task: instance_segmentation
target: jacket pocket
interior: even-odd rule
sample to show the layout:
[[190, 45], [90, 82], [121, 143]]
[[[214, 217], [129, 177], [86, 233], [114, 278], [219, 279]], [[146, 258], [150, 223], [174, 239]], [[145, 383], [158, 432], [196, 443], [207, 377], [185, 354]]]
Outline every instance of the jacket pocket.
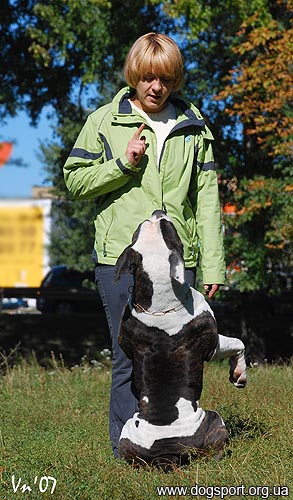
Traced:
[[192, 209], [191, 204], [188, 198], [187, 197], [184, 204], [183, 215], [185, 226], [186, 233], [188, 236], [188, 243], [190, 250], [192, 256], [193, 256], [197, 255], [198, 251], [197, 246], [196, 223], [194, 213]]
[[108, 209], [98, 215], [95, 221], [96, 237], [96, 241], [98, 249], [98, 254], [101, 253], [105, 258], [107, 255], [107, 246], [109, 234], [113, 225], [114, 219], [114, 203], [108, 207]]

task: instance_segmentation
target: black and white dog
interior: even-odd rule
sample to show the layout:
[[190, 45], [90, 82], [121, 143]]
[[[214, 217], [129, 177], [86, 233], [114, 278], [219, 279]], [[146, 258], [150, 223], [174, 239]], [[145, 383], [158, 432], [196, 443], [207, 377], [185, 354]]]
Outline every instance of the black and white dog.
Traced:
[[197, 405], [202, 392], [203, 370], [204, 361], [230, 357], [230, 381], [237, 387], [244, 387], [246, 382], [246, 368], [243, 343], [237, 339], [218, 335], [216, 323], [212, 310], [201, 293], [190, 287], [184, 276], [183, 246], [172, 222], [163, 211], [155, 211], [151, 217], [140, 225], [133, 236], [132, 244], [123, 251], [116, 264], [116, 279], [122, 274], [132, 272], [134, 276], [134, 287], [121, 321], [119, 337], [120, 345], [128, 357], [132, 359], [134, 384], [139, 394], [139, 411], [124, 425], [119, 444], [120, 456], [135, 464], [153, 464], [158, 465], [187, 463], [191, 455], [200, 452], [207, 451], [215, 457], [221, 457], [228, 435], [225, 425], [219, 414], [214, 411], [205, 411]]

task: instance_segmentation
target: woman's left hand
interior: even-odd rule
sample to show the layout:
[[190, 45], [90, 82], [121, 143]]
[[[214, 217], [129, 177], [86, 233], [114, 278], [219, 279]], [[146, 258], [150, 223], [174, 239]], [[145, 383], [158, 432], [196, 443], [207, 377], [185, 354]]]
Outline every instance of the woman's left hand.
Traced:
[[208, 297], [208, 298], [212, 298], [219, 289], [220, 287], [220, 285], [216, 284], [204, 284], [204, 288]]

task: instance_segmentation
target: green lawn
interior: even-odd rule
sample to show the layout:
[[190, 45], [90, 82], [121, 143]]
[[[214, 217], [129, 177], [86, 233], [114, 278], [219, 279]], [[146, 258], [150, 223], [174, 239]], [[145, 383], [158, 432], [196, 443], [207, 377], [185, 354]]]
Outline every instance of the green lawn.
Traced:
[[[52, 368], [46, 370], [34, 363], [23, 362], [1, 375], [0, 398], [1, 411], [0, 442], [0, 500], [24, 499], [83, 500], [151, 500], [161, 498], [234, 498], [257, 499], [268, 498], [268, 492], [273, 493], [269, 499], [293, 498], [292, 405], [293, 384], [292, 367], [278, 366], [253, 368], [248, 371], [248, 387], [244, 390], [237, 390], [228, 381], [228, 364], [210, 364], [205, 367], [204, 389], [201, 402], [202, 408], [219, 410], [230, 432], [231, 441], [225, 458], [220, 462], [204, 458], [198, 459], [189, 466], [167, 474], [150, 468], [137, 470], [132, 468], [124, 462], [113, 458], [108, 439], [108, 403], [110, 383], [110, 372], [108, 368], [95, 367], [85, 363], [70, 370], [57, 363], [53, 363]], [[164, 493], [156, 487], [179, 487]], [[286, 497], [287, 490], [291, 485], [291, 494]]]

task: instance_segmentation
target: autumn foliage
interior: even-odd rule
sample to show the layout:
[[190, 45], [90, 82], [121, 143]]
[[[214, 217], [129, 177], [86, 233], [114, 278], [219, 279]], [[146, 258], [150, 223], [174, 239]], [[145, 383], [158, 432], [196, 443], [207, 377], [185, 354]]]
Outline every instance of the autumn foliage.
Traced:
[[[293, 85], [292, 67], [293, 53], [293, 30], [291, 24], [288, 29], [277, 20], [269, 17], [265, 23], [261, 13], [257, 12], [242, 24], [241, 29], [238, 34], [237, 41], [241, 43], [234, 46], [233, 51], [239, 58], [240, 64], [230, 71], [229, 80], [224, 90], [216, 98], [226, 100], [226, 112], [230, 115], [238, 115], [245, 128], [245, 134], [255, 136], [259, 145], [267, 150], [269, 155], [274, 156], [283, 155], [288, 156], [292, 155], [293, 141], [293, 124], [292, 113]], [[293, 14], [292, 1], [286, 3], [287, 12]], [[232, 105], [228, 104], [232, 97]]]

